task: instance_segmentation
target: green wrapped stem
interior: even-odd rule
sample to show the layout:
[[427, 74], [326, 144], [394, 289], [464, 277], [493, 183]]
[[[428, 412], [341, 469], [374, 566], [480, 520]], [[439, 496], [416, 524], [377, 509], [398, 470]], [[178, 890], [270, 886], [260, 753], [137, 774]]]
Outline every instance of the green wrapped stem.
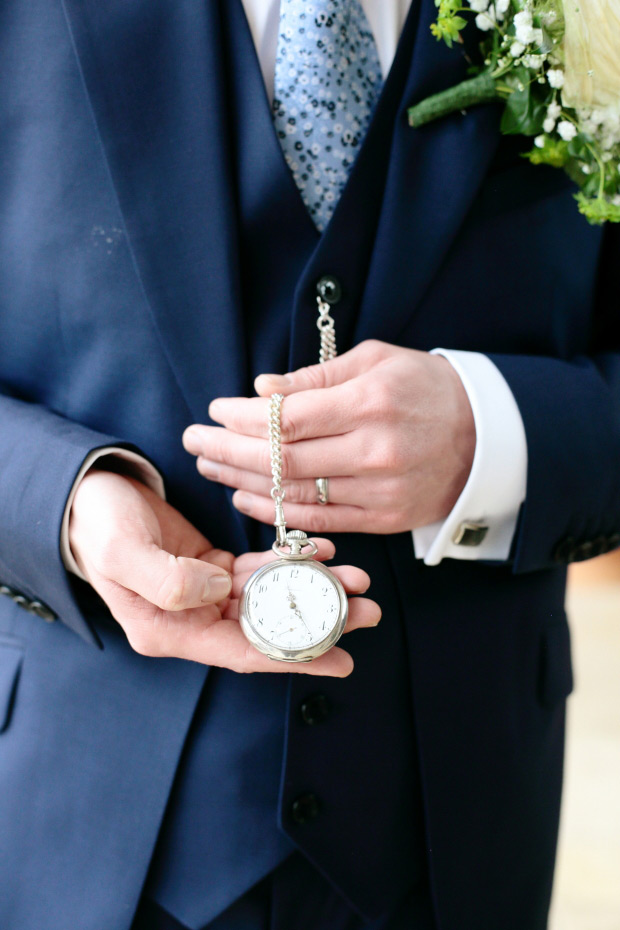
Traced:
[[438, 119], [478, 104], [488, 103], [499, 98], [495, 81], [489, 72], [483, 72], [477, 76], [429, 97], [408, 109], [408, 117], [409, 125], [416, 128]]

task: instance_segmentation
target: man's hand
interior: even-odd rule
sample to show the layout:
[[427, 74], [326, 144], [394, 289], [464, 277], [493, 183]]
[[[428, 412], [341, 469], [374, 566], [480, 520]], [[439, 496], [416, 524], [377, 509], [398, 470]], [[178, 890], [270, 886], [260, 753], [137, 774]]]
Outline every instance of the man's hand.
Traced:
[[[238, 605], [242, 586], [253, 571], [274, 558], [273, 553], [247, 553], [235, 559], [231, 553], [216, 549], [176, 510], [137, 480], [93, 468], [80, 483], [71, 510], [69, 533], [71, 550], [82, 573], [99, 594], [126, 633], [130, 645], [141, 654], [154, 657], [172, 656], [244, 672], [290, 672], [341, 677], [351, 673], [354, 664], [348, 653], [337, 647], [311, 662], [298, 665], [270, 660], [247, 642], [238, 623]], [[347, 632], [356, 628], [378, 624], [381, 610], [373, 601], [356, 597], [350, 604]], [[346, 566], [333, 569], [350, 595], [366, 591], [370, 583], [366, 572]], [[328, 540], [315, 540], [319, 548], [318, 559], [331, 559], [335, 548]]]
[[[265, 523], [273, 522], [267, 425], [269, 396], [276, 391], [288, 396], [282, 407], [282, 451], [288, 522], [314, 532], [346, 531], [392, 533], [409, 530], [447, 518], [465, 485], [472, 466], [476, 439], [473, 416], [466, 392], [452, 365], [442, 357], [369, 340], [336, 359], [283, 376], [261, 375], [255, 384], [259, 398], [221, 398], [211, 403], [210, 416], [226, 428], [192, 425], [184, 434], [185, 449], [198, 456], [197, 469], [206, 477], [238, 489], [232, 501], [239, 510]], [[319, 506], [314, 478], [329, 477], [329, 506]]]

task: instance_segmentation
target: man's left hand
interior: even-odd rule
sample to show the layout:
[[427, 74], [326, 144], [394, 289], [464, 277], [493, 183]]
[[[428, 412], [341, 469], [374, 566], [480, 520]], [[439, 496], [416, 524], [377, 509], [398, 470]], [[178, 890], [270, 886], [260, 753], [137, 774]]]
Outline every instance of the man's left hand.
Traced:
[[[371, 340], [324, 364], [304, 368], [284, 376], [260, 375], [255, 382], [258, 398], [221, 398], [211, 402], [210, 417], [225, 428], [195, 425], [186, 430], [183, 439], [186, 450], [198, 456], [197, 467], [202, 476], [237, 489], [232, 502], [242, 512], [264, 523], [273, 523], [268, 432], [268, 397], [277, 391], [287, 397], [282, 406], [282, 452], [287, 522], [311, 532], [352, 532], [397, 533], [446, 519], [463, 489], [472, 467], [476, 440], [474, 420], [467, 394], [456, 371], [444, 357]], [[318, 504], [315, 478], [329, 477], [329, 507]]]

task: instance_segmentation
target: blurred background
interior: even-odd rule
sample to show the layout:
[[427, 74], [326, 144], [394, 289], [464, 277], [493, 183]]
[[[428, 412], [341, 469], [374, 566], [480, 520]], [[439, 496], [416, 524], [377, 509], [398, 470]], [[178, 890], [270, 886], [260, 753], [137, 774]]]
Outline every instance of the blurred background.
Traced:
[[550, 930], [620, 930], [620, 551], [571, 567], [567, 605], [572, 635], [575, 690], [568, 703], [568, 729], [564, 797], [555, 887]]

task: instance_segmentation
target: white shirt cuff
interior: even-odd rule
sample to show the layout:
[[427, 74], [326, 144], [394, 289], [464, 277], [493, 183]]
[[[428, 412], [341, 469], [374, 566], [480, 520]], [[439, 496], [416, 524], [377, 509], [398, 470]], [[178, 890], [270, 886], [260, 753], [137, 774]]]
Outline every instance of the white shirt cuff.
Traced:
[[[490, 359], [482, 353], [437, 348], [432, 353], [444, 356], [459, 374], [472, 408], [476, 431], [476, 447], [469, 479], [447, 519], [413, 530], [415, 554], [428, 565], [437, 565], [444, 558], [505, 561], [509, 556], [521, 504], [525, 500], [527, 472], [527, 443], [522, 418], [513, 394], [503, 376]], [[465, 523], [488, 527], [482, 541], [474, 545], [457, 544], [454, 540], [459, 538]]]
[[66, 569], [83, 580], [87, 580], [79, 569], [71, 551], [69, 541], [69, 522], [71, 507], [79, 485], [84, 476], [97, 460], [105, 456], [113, 455], [123, 460], [131, 465], [134, 476], [144, 483], [165, 501], [165, 492], [163, 478], [157, 469], [143, 457], [129, 450], [111, 446], [98, 449], [90, 453], [84, 461], [77, 475], [66, 503], [61, 529], [60, 546], [61, 556]]

